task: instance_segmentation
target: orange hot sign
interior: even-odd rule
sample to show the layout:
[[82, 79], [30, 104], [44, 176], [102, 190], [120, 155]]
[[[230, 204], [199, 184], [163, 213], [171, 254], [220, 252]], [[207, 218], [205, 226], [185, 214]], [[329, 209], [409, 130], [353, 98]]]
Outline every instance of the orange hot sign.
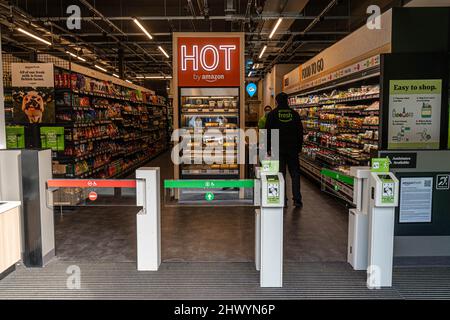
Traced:
[[178, 86], [183, 87], [235, 87], [240, 86], [240, 49], [240, 38], [234, 37], [213, 37], [209, 38], [203, 37], [180, 37], [178, 40]]

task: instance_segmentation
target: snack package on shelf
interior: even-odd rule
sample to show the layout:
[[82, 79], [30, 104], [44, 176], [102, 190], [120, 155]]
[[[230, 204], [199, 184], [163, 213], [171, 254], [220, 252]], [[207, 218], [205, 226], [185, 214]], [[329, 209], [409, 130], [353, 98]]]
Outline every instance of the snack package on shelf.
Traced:
[[372, 104], [365, 108], [365, 111], [379, 111], [379, 101], [374, 101]]
[[379, 117], [377, 116], [368, 116], [364, 118], [364, 125], [378, 125], [379, 123]]

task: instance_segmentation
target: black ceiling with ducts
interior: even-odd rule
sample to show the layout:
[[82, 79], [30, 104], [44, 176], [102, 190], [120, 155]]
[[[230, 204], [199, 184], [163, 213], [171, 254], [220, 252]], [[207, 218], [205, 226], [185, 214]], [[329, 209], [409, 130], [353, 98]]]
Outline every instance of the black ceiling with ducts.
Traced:
[[[364, 24], [368, 16], [366, 10], [369, 5], [377, 5], [384, 11], [394, 6], [400, 6], [409, 1], [389, 0], [214, 0], [38, 0], [26, 0], [6, 1], [0, 0], [0, 20], [3, 50], [9, 52], [49, 52], [61, 56], [67, 56], [67, 50], [86, 58], [86, 66], [101, 62], [109, 72], [119, 72], [119, 65], [123, 66], [124, 76], [133, 78], [139, 75], [171, 75], [172, 32], [218, 32], [241, 31], [246, 32], [246, 58], [259, 63], [261, 67], [252, 76], [261, 77], [276, 63], [292, 63], [299, 64], [307, 60]], [[66, 9], [72, 5], [78, 6], [81, 11], [81, 29], [69, 30], [66, 23], [69, 16]], [[21, 27], [51, 42], [50, 47], [18, 32], [16, 27]], [[280, 15], [284, 17], [285, 28], [281, 28], [272, 39], [268, 39], [270, 32]], [[133, 21], [134, 17], [138, 19], [153, 36], [153, 40], [149, 39]], [[264, 44], [269, 47], [262, 58], [257, 59]], [[162, 47], [169, 53], [170, 58], [165, 57], [158, 47]]]

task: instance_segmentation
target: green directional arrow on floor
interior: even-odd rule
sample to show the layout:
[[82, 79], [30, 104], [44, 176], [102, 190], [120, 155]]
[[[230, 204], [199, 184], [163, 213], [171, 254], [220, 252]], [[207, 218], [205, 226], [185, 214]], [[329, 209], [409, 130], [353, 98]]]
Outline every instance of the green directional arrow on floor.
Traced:
[[208, 191], [205, 195], [205, 199], [208, 201], [213, 201], [215, 196], [214, 195], [213, 193], [209, 192]]

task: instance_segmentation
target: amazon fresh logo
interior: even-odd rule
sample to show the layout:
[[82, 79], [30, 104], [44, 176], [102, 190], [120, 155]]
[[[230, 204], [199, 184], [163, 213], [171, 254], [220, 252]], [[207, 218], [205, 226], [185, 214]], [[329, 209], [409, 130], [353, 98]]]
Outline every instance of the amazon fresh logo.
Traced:
[[293, 120], [293, 114], [290, 112], [279, 111], [278, 114], [279, 120], [282, 122], [289, 122]]

